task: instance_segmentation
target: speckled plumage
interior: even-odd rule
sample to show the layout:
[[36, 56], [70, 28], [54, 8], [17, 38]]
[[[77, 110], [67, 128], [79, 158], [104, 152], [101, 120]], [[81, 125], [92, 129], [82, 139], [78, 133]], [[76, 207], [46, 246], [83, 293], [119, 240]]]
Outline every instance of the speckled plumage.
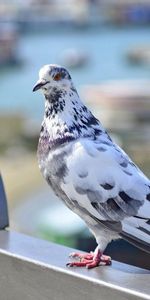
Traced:
[[99, 121], [95, 118], [86, 106], [82, 102], [73, 84], [71, 77], [66, 69], [56, 65], [45, 65], [40, 72], [40, 78], [34, 90], [42, 88], [45, 98], [45, 112], [44, 119], [42, 124], [38, 148], [38, 158], [41, 171], [45, 179], [55, 192], [65, 203], [68, 207], [76, 213], [84, 220], [95, 236], [99, 247], [102, 252], [110, 241], [120, 236], [144, 250], [150, 252], [150, 181], [131, 160], [123, 150], [114, 143]]

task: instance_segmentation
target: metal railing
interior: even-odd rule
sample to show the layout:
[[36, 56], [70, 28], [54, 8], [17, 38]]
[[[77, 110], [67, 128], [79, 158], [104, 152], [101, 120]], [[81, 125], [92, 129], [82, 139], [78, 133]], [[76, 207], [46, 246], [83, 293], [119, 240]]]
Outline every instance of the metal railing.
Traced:
[[83, 268], [69, 268], [65, 266], [69, 253], [74, 250], [69, 248], [31, 237], [5, 229], [8, 225], [8, 216], [6, 199], [1, 180], [0, 185], [0, 225], [1, 229], [0, 234], [0, 300], [86, 300], [111, 300], [150, 299], [150, 271], [131, 266], [113, 261], [112, 266], [101, 266], [91, 270]]

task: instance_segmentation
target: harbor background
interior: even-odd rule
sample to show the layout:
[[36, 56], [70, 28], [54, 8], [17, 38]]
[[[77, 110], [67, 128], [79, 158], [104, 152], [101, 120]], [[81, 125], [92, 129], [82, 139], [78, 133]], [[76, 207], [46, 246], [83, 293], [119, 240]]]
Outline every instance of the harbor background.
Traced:
[[[44, 111], [44, 99], [41, 93], [32, 94], [32, 88], [38, 77], [38, 72], [41, 66], [48, 63], [57, 63], [66, 66], [71, 73], [74, 82], [82, 98], [101, 121], [113, 137], [127, 152], [132, 158], [143, 170], [149, 177], [150, 171], [150, 77], [150, 1], [119, 1], [94, 1], [25, 1], [4, 1], [0, 0], [0, 80], [1, 84], [0, 93], [0, 159], [1, 171], [5, 184], [9, 202], [10, 222], [11, 228], [32, 235], [86, 250], [95, 246], [93, 239], [81, 220], [67, 209], [52, 193], [39, 172], [36, 155], [37, 143]], [[125, 260], [125, 253], [122, 249], [121, 257], [115, 255], [115, 242], [111, 247], [111, 254], [116, 259]], [[132, 263], [136, 252], [129, 249]], [[119, 248], [126, 249], [122, 241]]]

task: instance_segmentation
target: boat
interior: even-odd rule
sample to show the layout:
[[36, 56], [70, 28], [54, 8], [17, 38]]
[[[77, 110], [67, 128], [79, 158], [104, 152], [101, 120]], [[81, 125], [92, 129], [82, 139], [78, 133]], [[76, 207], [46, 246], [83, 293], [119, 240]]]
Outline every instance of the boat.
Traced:
[[150, 45], [145, 45], [141, 46], [142, 45], [138, 46], [137, 46], [129, 50], [128, 51], [126, 55], [128, 61], [133, 64], [146, 64], [150, 65]]
[[79, 68], [84, 67], [87, 63], [88, 65], [89, 58], [88, 54], [82, 50], [74, 48], [69, 48], [64, 50], [60, 58], [60, 63], [66, 67], [71, 68]]

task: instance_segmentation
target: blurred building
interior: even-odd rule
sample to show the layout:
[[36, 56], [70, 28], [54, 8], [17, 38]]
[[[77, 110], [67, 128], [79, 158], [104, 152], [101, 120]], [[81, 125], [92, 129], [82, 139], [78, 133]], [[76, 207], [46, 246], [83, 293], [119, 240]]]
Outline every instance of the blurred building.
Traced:
[[7, 1], [1, 0], [0, 3], [0, 20], [11, 21], [15, 21], [21, 25], [24, 26], [24, 30], [31, 28], [33, 24], [37, 25], [42, 24], [48, 25], [54, 23], [60, 22], [78, 25], [88, 25], [107, 23], [118, 23], [129, 24], [127, 23], [137, 24], [150, 23], [150, 0], [119, 0], [63, 0], [29, 0], [25, 1], [21, 0], [11, 0], [13, 1], [5, 0]]
[[[30, 22], [54, 22], [63, 22], [67, 21], [79, 23], [87, 23], [89, 19], [92, 12], [91, 9], [95, 5], [95, 1], [83, 0], [60, 0], [32, 0], [24, 1], [20, 0], [12, 1], [7, 1], [1, 0], [0, 5], [0, 21], [3, 20], [9, 21], [15, 20], [18, 22], [24, 22], [24, 25]], [[96, 12], [94, 9], [94, 16]]]
[[150, 1], [148, 0], [119, 0], [121, 1], [115, 0], [102, 0], [101, 3], [103, 3], [104, 13], [107, 20], [107, 21], [116, 23], [129, 24], [142, 24], [149, 23], [150, 21]]

